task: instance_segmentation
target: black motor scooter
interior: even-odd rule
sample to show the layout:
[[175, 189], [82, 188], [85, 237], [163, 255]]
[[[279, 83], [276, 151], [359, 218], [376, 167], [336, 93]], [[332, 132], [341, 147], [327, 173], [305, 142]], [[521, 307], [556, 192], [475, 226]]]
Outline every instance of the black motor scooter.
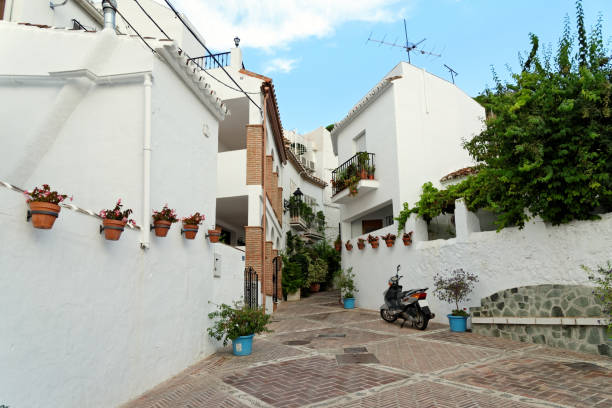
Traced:
[[427, 288], [402, 291], [402, 287], [398, 281], [404, 276], [399, 276], [400, 265], [397, 265], [396, 275], [391, 277], [388, 282], [389, 288], [383, 293], [385, 302], [380, 308], [380, 314], [383, 319], [388, 322], [394, 322], [399, 318], [405, 319], [402, 323], [401, 328], [408, 320], [416, 328], [420, 330], [425, 330], [428, 324], [429, 320], [436, 316], [430, 310], [428, 302], [426, 301], [427, 293]]

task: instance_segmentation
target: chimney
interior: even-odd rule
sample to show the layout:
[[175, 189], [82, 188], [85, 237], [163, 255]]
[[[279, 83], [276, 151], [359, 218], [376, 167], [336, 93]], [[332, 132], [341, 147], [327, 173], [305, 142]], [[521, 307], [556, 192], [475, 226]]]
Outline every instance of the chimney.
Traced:
[[116, 26], [116, 14], [115, 10], [117, 6], [117, 0], [102, 0], [102, 6], [104, 17], [104, 29], [110, 28], [114, 31]]
[[231, 49], [230, 52], [230, 63], [232, 67], [234, 67], [239, 70], [243, 67], [242, 52], [240, 48], [239, 49], [240, 38], [236, 37], [234, 38], [235, 48]]

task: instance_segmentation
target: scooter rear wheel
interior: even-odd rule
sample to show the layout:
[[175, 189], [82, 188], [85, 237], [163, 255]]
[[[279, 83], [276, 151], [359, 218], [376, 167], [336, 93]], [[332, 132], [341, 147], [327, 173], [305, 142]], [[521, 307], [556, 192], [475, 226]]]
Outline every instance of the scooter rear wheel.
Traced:
[[429, 318], [425, 316], [422, 312], [417, 312], [417, 317], [413, 324], [416, 329], [420, 330], [424, 330], [426, 329], [428, 324]]
[[381, 309], [380, 312], [381, 318], [387, 322], [392, 323], [396, 321], [399, 315], [391, 313], [390, 311], [385, 309]]

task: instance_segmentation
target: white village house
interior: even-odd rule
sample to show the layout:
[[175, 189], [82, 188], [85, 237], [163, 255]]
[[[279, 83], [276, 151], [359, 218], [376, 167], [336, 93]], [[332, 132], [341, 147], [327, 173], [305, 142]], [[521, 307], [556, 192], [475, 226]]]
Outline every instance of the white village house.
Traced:
[[[0, 21], [0, 88], [3, 158], [0, 168], [0, 197], [0, 307], [4, 317], [0, 319], [1, 403], [16, 407], [46, 406], [63, 407], [110, 407], [127, 401], [217, 350], [219, 345], [207, 336], [208, 314], [218, 304], [238, 300], [243, 294], [244, 252], [222, 244], [210, 244], [205, 232], [216, 225], [218, 127], [230, 112], [210, 87], [202, 72], [187, 68], [187, 58], [174, 41], [147, 39], [147, 46], [137, 37], [119, 34], [111, 27], [96, 32], [50, 27], [43, 21], [39, 26]], [[18, 188], [29, 190], [44, 183], [74, 197], [73, 207], [64, 207], [52, 230], [36, 230], [26, 220], [27, 205]], [[156, 238], [150, 230], [151, 212], [167, 203], [184, 217], [198, 210], [207, 217], [194, 241], [185, 240], [177, 223], [165, 238]], [[100, 233], [99, 209], [112, 208], [119, 197], [133, 212], [138, 228], [126, 229], [118, 242], [106, 241]], [[74, 7], [69, 17], [92, 24], [84, 11]], [[24, 12], [26, 6], [39, 4], [15, 1], [13, 12]], [[70, 1], [62, 11], [81, 3]]]
[[[480, 279], [469, 302], [461, 307], [480, 306], [481, 299], [501, 291], [514, 292], [529, 285], [544, 285], [542, 291], [560, 284], [572, 291], [575, 286], [590, 285], [581, 265], [602, 265], [609, 259], [612, 242], [612, 213], [602, 214], [599, 221], [576, 221], [555, 227], [536, 217], [528, 222], [523, 230], [513, 226], [496, 233], [493, 222], [495, 215], [485, 211], [469, 212], [461, 199], [456, 201], [454, 214], [440, 216], [428, 223], [412, 214], [403, 231], [398, 231], [396, 218], [406, 201], [412, 207], [420, 197], [422, 184], [432, 182], [435, 187], [442, 188], [470, 174], [472, 162], [461, 146], [462, 139], [468, 139], [483, 129], [484, 109], [453, 84], [402, 61], [379, 83], [332, 129], [332, 140], [341, 165], [334, 173], [334, 194], [331, 201], [341, 204], [341, 231], [343, 242], [351, 241], [355, 247], [350, 251], [342, 248], [342, 264], [344, 269], [352, 267], [356, 275], [356, 306], [376, 310], [383, 302], [382, 294], [399, 263], [402, 267], [404, 289], [430, 287], [430, 295], [427, 299], [436, 315], [435, 321], [447, 323], [446, 316], [453, 307], [431, 295], [434, 275], [460, 268], [478, 275]], [[540, 317], [546, 317], [544, 323], [537, 323], [548, 343], [557, 345], [550, 328], [569, 327], [573, 339], [578, 341], [580, 324], [599, 326], [602, 334], [606, 331], [599, 316], [587, 315], [567, 319], [558, 316], [551, 320], [546, 310]], [[355, 179], [357, 193], [352, 197], [341, 176], [352, 163], [355, 169], [375, 165], [374, 179]], [[479, 317], [474, 320], [482, 329], [495, 331], [495, 323], [534, 326], [534, 317], [486, 318]], [[389, 233], [399, 235], [393, 247], [387, 247], [383, 241], [376, 250], [367, 244], [362, 251], [357, 248], [357, 240], [371, 235], [380, 237]], [[412, 245], [406, 247], [401, 240], [403, 232], [412, 233]], [[582, 345], [582, 351], [597, 352], [597, 347], [608, 350], [604, 345]], [[503, 311], [510, 316], [516, 316], [515, 311]], [[367, 153], [359, 163], [359, 152]]]

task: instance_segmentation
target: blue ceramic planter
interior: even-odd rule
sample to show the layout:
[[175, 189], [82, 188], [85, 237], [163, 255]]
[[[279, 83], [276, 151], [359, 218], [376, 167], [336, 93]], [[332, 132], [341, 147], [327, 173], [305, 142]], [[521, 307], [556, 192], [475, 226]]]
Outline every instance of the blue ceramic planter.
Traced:
[[466, 327], [467, 317], [461, 316], [454, 316], [449, 314], [448, 316], [447, 314], [448, 319], [449, 319], [450, 331], [455, 332], [464, 332], [466, 331]]
[[346, 309], [354, 309], [355, 299], [353, 298], [344, 298], [343, 300], [345, 310]]
[[232, 340], [233, 348], [233, 354], [239, 356], [246, 356], [251, 354], [252, 350], [252, 341], [254, 334], [246, 336], [241, 336], [236, 339]]

